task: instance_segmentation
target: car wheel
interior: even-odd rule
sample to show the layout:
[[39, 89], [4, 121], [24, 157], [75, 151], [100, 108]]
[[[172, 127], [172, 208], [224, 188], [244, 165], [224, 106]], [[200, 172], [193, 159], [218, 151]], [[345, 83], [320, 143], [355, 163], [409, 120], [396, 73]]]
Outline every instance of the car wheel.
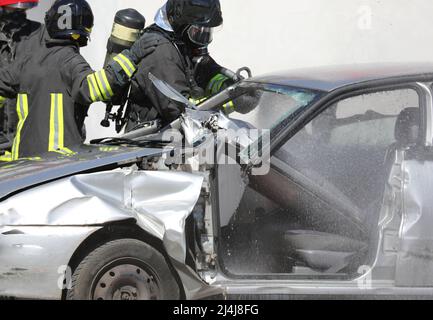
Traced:
[[163, 255], [158, 251], [144, 242], [132, 239], [123, 239], [109, 242], [99, 247], [85, 257], [73, 273], [71, 289], [67, 293], [67, 300], [176, 300], [180, 298], [180, 292], [179, 287]]

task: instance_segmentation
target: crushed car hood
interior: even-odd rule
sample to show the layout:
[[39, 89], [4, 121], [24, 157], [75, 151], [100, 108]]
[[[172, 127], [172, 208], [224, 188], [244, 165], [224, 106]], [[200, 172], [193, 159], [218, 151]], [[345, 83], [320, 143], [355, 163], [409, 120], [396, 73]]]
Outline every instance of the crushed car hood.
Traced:
[[79, 173], [112, 165], [132, 162], [142, 158], [159, 156], [163, 153], [163, 149], [135, 148], [129, 147], [89, 146], [83, 146], [75, 156], [67, 157], [45, 157], [41, 160], [25, 160], [8, 163], [0, 164], [0, 200], [19, 191], [39, 184], [58, 179]]

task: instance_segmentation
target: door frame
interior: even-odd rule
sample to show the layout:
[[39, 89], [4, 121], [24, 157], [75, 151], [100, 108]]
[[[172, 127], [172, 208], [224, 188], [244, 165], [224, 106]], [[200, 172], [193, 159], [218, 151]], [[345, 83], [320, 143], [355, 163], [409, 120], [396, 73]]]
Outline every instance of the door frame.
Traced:
[[[244, 278], [234, 277], [227, 273], [222, 262], [217, 259], [217, 274], [212, 285], [224, 287], [228, 293], [239, 294], [293, 294], [329, 294], [329, 289], [338, 294], [362, 296], [394, 294], [405, 296], [418, 295], [433, 296], [433, 289], [425, 288], [396, 288], [393, 281], [376, 279], [371, 288], [361, 290], [360, 286], [369, 276], [368, 272], [354, 279], [305, 279], [301, 279], [288, 275], [269, 276], [265, 275], [259, 278]], [[423, 135], [422, 145], [433, 145], [433, 91], [427, 86], [427, 82], [419, 82], [415, 76], [394, 79], [387, 79], [346, 86], [328, 93], [321, 98], [297, 118], [272, 141], [271, 146], [272, 153], [294, 135], [319, 114], [337, 102], [348, 98], [364, 94], [401, 89], [413, 89], [418, 93], [420, 100], [420, 106], [423, 116], [427, 115], [430, 120], [424, 121], [422, 129]], [[219, 197], [218, 186], [216, 186], [213, 209], [215, 234], [220, 238], [219, 203]], [[219, 253], [218, 241], [216, 241], [215, 253]], [[215, 174], [218, 178], [218, 166], [216, 166]]]

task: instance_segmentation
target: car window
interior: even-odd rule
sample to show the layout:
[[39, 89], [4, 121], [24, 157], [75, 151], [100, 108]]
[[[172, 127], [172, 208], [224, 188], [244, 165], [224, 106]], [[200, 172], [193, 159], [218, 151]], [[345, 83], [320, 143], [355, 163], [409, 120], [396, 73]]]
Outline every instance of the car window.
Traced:
[[291, 139], [276, 153], [276, 157], [291, 168], [295, 168], [307, 179], [314, 181], [320, 181], [336, 190], [362, 211], [367, 210], [372, 203], [380, 201], [380, 195], [384, 187], [387, 171], [385, 160], [388, 152], [396, 142], [395, 135], [395, 130], [397, 119], [401, 112], [407, 108], [419, 107], [419, 95], [414, 89], [404, 89], [372, 93], [357, 96], [342, 100], [336, 103], [319, 115], [307, 126]]
[[373, 146], [377, 145], [384, 146], [392, 144], [395, 140], [393, 131], [396, 119], [395, 117], [387, 117], [387, 118], [372, 120], [360, 121], [346, 125], [337, 126], [331, 130], [330, 143], [337, 145], [345, 146], [356, 145]]
[[249, 126], [258, 129], [267, 129], [272, 130], [279, 126], [283, 121], [301, 109], [310, 105], [319, 95], [319, 93], [312, 91], [286, 87], [268, 85], [258, 88], [251, 88], [245, 89], [243, 93], [233, 100], [233, 110], [229, 115], [230, 119], [245, 123]]
[[330, 143], [338, 145], [348, 145], [380, 146], [384, 147], [395, 142], [394, 131], [396, 120], [401, 111], [409, 107], [419, 105], [419, 99], [415, 90], [409, 89], [383, 92], [353, 97], [340, 102], [335, 106], [335, 110], [331, 109], [335, 114], [335, 120], [330, 128]]

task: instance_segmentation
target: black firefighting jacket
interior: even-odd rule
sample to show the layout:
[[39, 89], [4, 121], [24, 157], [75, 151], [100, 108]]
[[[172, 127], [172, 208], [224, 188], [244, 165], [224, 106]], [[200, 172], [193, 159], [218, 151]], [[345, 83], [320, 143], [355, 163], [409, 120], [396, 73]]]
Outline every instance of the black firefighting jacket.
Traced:
[[120, 54], [104, 69], [95, 73], [81, 55], [77, 46], [72, 41], [51, 39], [44, 26], [35, 36], [39, 44], [24, 58], [14, 62], [10, 67], [0, 70], [0, 100], [17, 97], [17, 112], [19, 119], [16, 135], [11, 152], [3, 156], [1, 160], [8, 161], [39, 156], [47, 152], [55, 153], [67, 156], [74, 153], [74, 147], [82, 143], [83, 139], [80, 132], [81, 124], [76, 120], [86, 113], [86, 106], [98, 101], [109, 101], [114, 94], [128, 84], [137, 68], [126, 53]]
[[160, 92], [158, 90], [149, 79], [149, 72], [170, 85], [187, 98], [195, 101], [204, 99], [215, 93], [216, 88], [222, 89], [226, 87], [229, 79], [220, 74], [221, 67], [210, 56], [206, 57], [206, 62], [197, 70], [189, 49], [183, 42], [174, 38], [173, 33], [167, 32], [155, 25], [146, 28], [146, 33], [150, 33], [160, 36], [160, 41], [154, 52], [143, 59], [139, 65], [136, 73], [131, 81], [131, 89], [129, 97], [129, 103], [126, 116], [128, 118], [128, 122], [126, 130], [129, 131], [142, 122], [151, 121], [158, 119], [165, 125], [176, 119], [185, 110], [182, 104], [170, 100]]
[[[29, 20], [23, 14], [22, 21], [18, 21], [13, 24], [8, 22], [0, 22], [0, 68], [5, 68], [14, 61], [23, 57], [33, 48], [35, 44], [28, 41], [41, 27], [40, 23]], [[0, 133], [14, 135], [18, 121], [18, 118], [16, 112], [16, 99], [10, 99], [4, 104], [4, 108], [0, 112]]]

